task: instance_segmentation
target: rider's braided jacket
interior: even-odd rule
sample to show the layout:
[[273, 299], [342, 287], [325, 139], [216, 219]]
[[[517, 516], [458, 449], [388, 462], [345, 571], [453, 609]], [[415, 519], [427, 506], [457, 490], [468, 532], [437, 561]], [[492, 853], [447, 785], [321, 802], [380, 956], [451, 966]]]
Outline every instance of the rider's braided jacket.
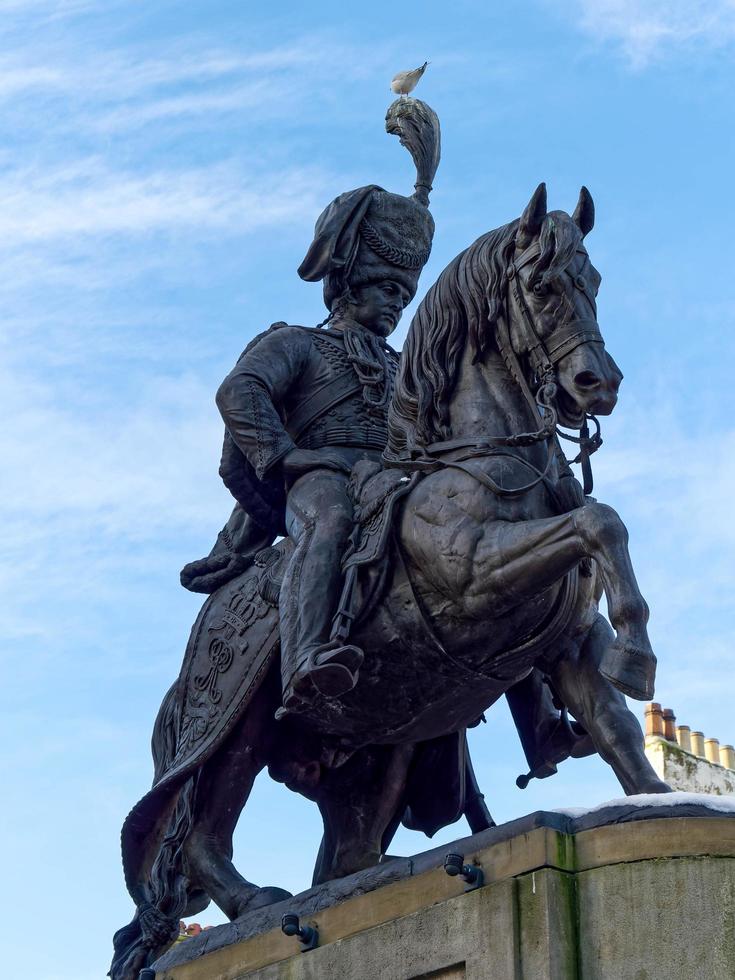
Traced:
[[278, 475], [280, 461], [294, 448], [315, 450], [326, 447], [346, 450], [345, 456], [352, 462], [358, 449], [379, 457], [387, 442], [387, 416], [398, 364], [398, 353], [354, 321], [342, 321], [327, 329], [283, 326], [268, 332], [244, 353], [217, 393], [217, 403], [231, 438], [261, 481]]

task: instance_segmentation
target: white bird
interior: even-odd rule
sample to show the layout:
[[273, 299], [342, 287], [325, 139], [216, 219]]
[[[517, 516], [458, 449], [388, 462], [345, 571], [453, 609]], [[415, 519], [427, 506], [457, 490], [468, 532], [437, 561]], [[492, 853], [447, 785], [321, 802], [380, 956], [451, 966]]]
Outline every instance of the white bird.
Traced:
[[429, 62], [427, 61], [420, 67], [416, 69], [397, 73], [392, 80], [391, 85], [391, 90], [396, 94], [403, 96], [407, 95], [415, 88], [422, 76]]

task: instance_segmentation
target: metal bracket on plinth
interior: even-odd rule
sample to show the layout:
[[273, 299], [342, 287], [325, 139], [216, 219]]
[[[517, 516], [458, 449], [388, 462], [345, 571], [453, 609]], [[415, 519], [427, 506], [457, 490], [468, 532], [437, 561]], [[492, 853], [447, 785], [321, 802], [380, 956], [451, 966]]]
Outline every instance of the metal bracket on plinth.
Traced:
[[466, 884], [465, 892], [469, 892], [483, 886], [484, 882], [484, 872], [479, 866], [470, 864], [464, 864], [464, 855], [453, 853], [448, 853], [444, 862], [444, 869], [447, 874], [453, 877], [458, 876], [462, 878]]
[[309, 925], [301, 926], [299, 916], [294, 913], [288, 913], [282, 916], [281, 930], [287, 936], [298, 936], [302, 953], [318, 947], [319, 940], [318, 927]]

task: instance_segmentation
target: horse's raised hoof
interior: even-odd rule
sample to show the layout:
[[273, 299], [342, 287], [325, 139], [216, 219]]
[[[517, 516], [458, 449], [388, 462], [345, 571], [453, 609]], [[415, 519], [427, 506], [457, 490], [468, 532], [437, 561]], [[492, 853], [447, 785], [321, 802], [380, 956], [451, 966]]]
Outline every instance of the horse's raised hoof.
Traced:
[[615, 640], [604, 653], [599, 666], [600, 673], [624, 694], [636, 700], [649, 701], [653, 698], [657, 660], [654, 654]]
[[292, 893], [284, 889], [272, 886], [256, 888], [245, 898], [237, 905], [237, 919], [260, 908], [292, 898]]

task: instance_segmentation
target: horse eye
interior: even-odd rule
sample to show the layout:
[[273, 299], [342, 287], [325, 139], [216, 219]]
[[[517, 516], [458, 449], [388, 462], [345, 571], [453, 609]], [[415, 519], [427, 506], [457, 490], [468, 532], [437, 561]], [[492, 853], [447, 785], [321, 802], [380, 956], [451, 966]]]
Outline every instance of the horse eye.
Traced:
[[532, 288], [535, 295], [540, 297], [545, 295], [548, 291], [548, 287], [539, 279], [533, 284]]

